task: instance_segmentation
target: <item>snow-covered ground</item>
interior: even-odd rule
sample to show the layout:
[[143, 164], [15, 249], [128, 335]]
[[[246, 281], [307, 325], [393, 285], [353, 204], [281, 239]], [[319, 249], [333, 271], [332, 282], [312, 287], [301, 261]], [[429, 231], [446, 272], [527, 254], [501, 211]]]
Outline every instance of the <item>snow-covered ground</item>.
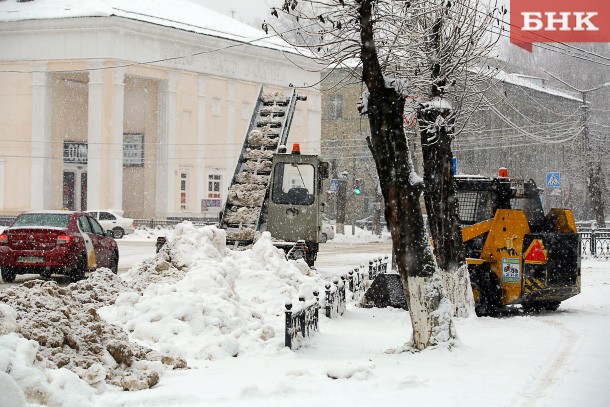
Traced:
[[[412, 334], [408, 312], [394, 309], [363, 309], [350, 300], [344, 316], [332, 320], [322, 316], [319, 331], [293, 351], [283, 347], [284, 303], [304, 294], [311, 301], [313, 288], [321, 288], [334, 275], [347, 269], [319, 261], [318, 271], [311, 271], [301, 262], [286, 262], [265, 238], [246, 253], [225, 250], [221, 233], [210, 228], [198, 229], [186, 225], [178, 228], [170, 251], [138, 263], [119, 280], [127, 287], [114, 294], [116, 298], [97, 310], [104, 321], [116, 324], [137, 344], [152, 348], [159, 354], [185, 358], [189, 368], [170, 370], [152, 362], [143, 362], [134, 369], [159, 371], [160, 381], [150, 389], [126, 392], [111, 384], [92, 387], [65, 369], [42, 369], [35, 359], [35, 345], [13, 332], [19, 324], [10, 310], [0, 306], [0, 403], [0, 407], [19, 400], [21, 388], [38, 380], [59, 405], [217, 406], [358, 405], [491, 406], [605, 406], [610, 404], [610, 286], [610, 262], [598, 259], [583, 259], [582, 293], [562, 303], [558, 311], [527, 315], [515, 310], [497, 318], [472, 318], [456, 320], [459, 338], [453, 347], [430, 349], [415, 354], [404, 350]], [[372, 243], [363, 252], [360, 239], [349, 235], [337, 237], [328, 247], [341, 265], [353, 258], [354, 266], [382, 252]], [[127, 238], [154, 242], [155, 236], [131, 236]]]

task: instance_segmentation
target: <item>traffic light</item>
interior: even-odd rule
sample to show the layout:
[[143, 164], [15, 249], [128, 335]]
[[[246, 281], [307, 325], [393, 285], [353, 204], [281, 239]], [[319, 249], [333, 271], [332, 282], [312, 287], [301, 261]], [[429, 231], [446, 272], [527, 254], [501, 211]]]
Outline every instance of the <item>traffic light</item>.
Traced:
[[360, 195], [362, 192], [362, 180], [360, 179], [355, 179], [354, 182], [353, 191], [355, 195]]

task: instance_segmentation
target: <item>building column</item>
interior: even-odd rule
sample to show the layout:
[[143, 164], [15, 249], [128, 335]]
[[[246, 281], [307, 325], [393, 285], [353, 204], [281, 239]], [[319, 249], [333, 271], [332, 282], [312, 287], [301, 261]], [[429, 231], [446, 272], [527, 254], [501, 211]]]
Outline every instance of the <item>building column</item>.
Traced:
[[114, 157], [113, 164], [114, 179], [113, 182], [113, 204], [112, 208], [119, 209], [123, 209], [123, 151], [124, 97], [124, 84], [125, 68], [114, 68], [114, 94], [112, 118], [113, 122], [113, 144], [114, 148], [112, 149]]
[[92, 209], [101, 208], [102, 200], [102, 136], [104, 124], [103, 120], [103, 83], [104, 77], [103, 62], [99, 61], [88, 63], [89, 72], [88, 93], [88, 135], [87, 178], [87, 207]]
[[[227, 178], [225, 185], [230, 185], [231, 179], [233, 176], [237, 163], [238, 158], [235, 154], [235, 107], [235, 100], [236, 80], [227, 80], [227, 137], [226, 135], [227, 148], [226, 152], [227, 156], [227, 162], [225, 168], [224, 175], [222, 176], [223, 180]], [[227, 197], [227, 191], [221, 189], [221, 196], [224, 201]]]
[[31, 171], [30, 194], [30, 206], [32, 210], [51, 209], [52, 200], [51, 185], [51, 169], [52, 103], [52, 89], [50, 81], [50, 75], [47, 71], [46, 63], [37, 63], [32, 65], [32, 123], [31, 146]]
[[198, 144], [197, 151], [196, 170], [197, 178], [196, 195], [200, 200], [208, 198], [205, 194], [207, 177], [205, 164], [206, 136], [206, 76], [199, 76], [198, 87]]
[[176, 95], [177, 73], [170, 72], [168, 79], [159, 85], [158, 105], [158, 124], [157, 151], [158, 162], [157, 169], [156, 207], [155, 212], [157, 217], [166, 217], [174, 211], [175, 193], [174, 189], [175, 179], [174, 168], [175, 150], [176, 128]]

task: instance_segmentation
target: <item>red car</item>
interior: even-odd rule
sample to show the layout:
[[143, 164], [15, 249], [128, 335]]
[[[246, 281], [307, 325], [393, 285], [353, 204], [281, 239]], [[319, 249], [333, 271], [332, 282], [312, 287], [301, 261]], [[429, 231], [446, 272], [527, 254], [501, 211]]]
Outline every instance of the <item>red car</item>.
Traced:
[[39, 274], [46, 277], [55, 274], [64, 274], [73, 281], [83, 278], [86, 272], [101, 267], [107, 267], [117, 274], [119, 257], [118, 247], [111, 233], [106, 233], [96, 220], [86, 213], [59, 210], [57, 211], [35, 211], [23, 213], [17, 217], [10, 227], [0, 233], [0, 266], [2, 278], [5, 282], [13, 282], [17, 274]]

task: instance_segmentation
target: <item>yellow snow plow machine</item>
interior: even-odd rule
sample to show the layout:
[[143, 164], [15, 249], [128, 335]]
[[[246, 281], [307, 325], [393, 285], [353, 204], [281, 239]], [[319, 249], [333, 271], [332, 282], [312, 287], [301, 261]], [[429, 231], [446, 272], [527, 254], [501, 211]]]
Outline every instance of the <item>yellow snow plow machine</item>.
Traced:
[[494, 178], [466, 176], [455, 176], [463, 241], [474, 296], [477, 315], [490, 315], [505, 305], [520, 304], [524, 310], [556, 310], [561, 302], [580, 293], [581, 275], [580, 240], [571, 210], [567, 209], [553, 208], [545, 215], [535, 181], [511, 180], [506, 169], [502, 168], [498, 177]]
[[[580, 293], [581, 275], [580, 240], [571, 210], [554, 208], [545, 215], [540, 198], [540, 191], [533, 180], [526, 181], [509, 178], [507, 170], [502, 168], [498, 177], [492, 178], [477, 176], [455, 176], [460, 220], [466, 260], [469, 271], [477, 315], [493, 315], [501, 308], [508, 305], [520, 304], [525, 311], [545, 310], [556, 310], [561, 302]], [[367, 306], [387, 307], [378, 293], [403, 289], [396, 286], [392, 287], [382, 279], [375, 279], [365, 294]], [[407, 303], [397, 305], [406, 309]]]

